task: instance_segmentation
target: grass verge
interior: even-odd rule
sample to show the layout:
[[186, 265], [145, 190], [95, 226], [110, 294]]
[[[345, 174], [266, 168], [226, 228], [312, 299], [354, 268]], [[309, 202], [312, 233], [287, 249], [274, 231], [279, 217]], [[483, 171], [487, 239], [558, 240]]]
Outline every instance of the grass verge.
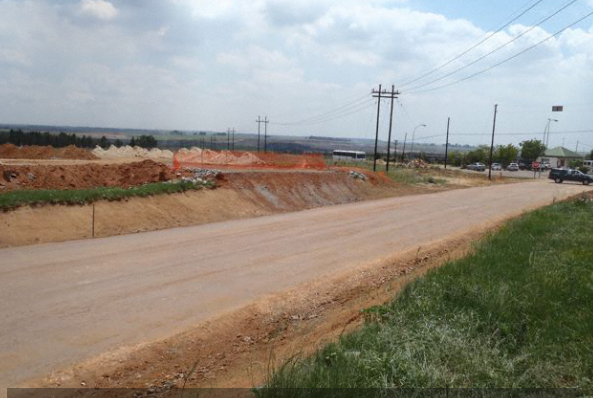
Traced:
[[306, 388], [576, 388], [591, 389], [593, 382], [593, 221], [593, 203], [586, 199], [556, 204], [534, 212], [507, 224], [500, 230], [478, 244], [473, 254], [435, 270], [411, 284], [391, 303], [366, 310], [366, 324], [355, 332], [341, 337], [337, 343], [331, 344], [309, 358], [289, 361], [272, 375], [267, 385], [273, 390], [260, 390], [260, 395], [274, 395], [278, 388], [300, 388], [291, 391], [293, 396], [308, 395]]
[[127, 188], [117, 187], [101, 187], [88, 189], [74, 190], [24, 190], [12, 191], [0, 194], [0, 211], [5, 211], [14, 209], [21, 206], [28, 205], [55, 204], [80, 205], [95, 202], [101, 200], [115, 201], [135, 197], [145, 197], [157, 195], [178, 193], [193, 190], [198, 190], [206, 187], [210, 187], [210, 183], [203, 184], [199, 183], [181, 181], [179, 182], [167, 182], [151, 183], [139, 186], [135, 186]]
[[[378, 172], [386, 172], [386, 176], [392, 179], [393, 181], [404, 184], [431, 184], [446, 185], [446, 180], [442, 178], [438, 178], [440, 174], [445, 174], [445, 172], [436, 169], [430, 169], [426, 170], [420, 169], [406, 169], [397, 167], [392, 165], [391, 170], [387, 173], [384, 165], [379, 165], [377, 169]], [[328, 166], [349, 167], [365, 169], [371, 171], [373, 170], [373, 163], [368, 161], [362, 162], [350, 162], [342, 161], [336, 162], [332, 161], [328, 162]]]

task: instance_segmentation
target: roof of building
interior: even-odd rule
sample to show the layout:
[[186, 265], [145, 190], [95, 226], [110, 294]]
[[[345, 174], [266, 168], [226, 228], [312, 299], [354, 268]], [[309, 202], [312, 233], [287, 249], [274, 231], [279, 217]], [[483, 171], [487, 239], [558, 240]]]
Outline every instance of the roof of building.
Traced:
[[566, 148], [562, 147], [557, 147], [555, 148], [546, 150], [544, 156], [548, 157], [565, 158], [583, 158], [583, 156]]

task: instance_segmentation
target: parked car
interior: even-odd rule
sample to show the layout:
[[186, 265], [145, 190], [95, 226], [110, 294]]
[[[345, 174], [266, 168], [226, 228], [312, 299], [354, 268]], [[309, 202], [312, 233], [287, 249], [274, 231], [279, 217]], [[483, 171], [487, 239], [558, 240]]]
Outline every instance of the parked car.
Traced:
[[549, 179], [553, 180], [557, 183], [562, 183], [565, 181], [573, 181], [580, 182], [585, 185], [588, 185], [593, 182], [593, 178], [583, 173], [578, 170], [570, 169], [552, 169], [549, 175]]
[[482, 172], [486, 170], [486, 166], [482, 163], [478, 162], [474, 163], [473, 163], [467, 166], [467, 169], [470, 170]]
[[548, 162], [544, 162], [546, 163], [541, 163], [540, 165], [540, 169], [545, 170], [550, 170], [552, 168], [550, 163]]
[[492, 166], [492, 170], [495, 171], [501, 171], [502, 169], [502, 165], [499, 163], [493, 163]]
[[506, 170], [509, 171], [519, 171], [520, 167], [519, 168], [519, 164], [515, 163], [511, 163], [507, 166]]

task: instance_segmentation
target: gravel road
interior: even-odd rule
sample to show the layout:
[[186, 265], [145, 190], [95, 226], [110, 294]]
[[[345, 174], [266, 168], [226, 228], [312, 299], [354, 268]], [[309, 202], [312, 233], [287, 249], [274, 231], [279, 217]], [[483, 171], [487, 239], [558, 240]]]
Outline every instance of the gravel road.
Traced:
[[253, 301], [321, 277], [348, 270], [438, 241], [448, 236], [469, 232], [523, 212], [590, 189], [576, 184], [558, 185], [545, 181], [448, 191], [432, 195], [411, 196], [322, 208], [296, 213], [100, 239], [49, 244], [0, 250], [0, 387], [15, 386], [30, 378], [41, 376], [114, 349], [170, 336], [209, 318], [243, 306]]

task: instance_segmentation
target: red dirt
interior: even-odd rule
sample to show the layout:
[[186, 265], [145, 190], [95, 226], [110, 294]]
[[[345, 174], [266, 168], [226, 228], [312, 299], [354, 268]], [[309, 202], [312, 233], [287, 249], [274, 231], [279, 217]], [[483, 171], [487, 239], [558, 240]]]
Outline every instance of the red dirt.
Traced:
[[0, 158], [7, 159], [70, 159], [93, 160], [99, 159], [88, 150], [76, 147], [72, 145], [64, 148], [55, 148], [48, 146], [27, 146], [19, 147], [12, 144], [0, 145]]
[[123, 164], [93, 164], [71, 165], [0, 165], [0, 192], [21, 189], [77, 189], [99, 187], [110, 187], [119, 186], [124, 187], [141, 185], [147, 183], [172, 180], [175, 176], [168, 166], [149, 160], [140, 162]]

